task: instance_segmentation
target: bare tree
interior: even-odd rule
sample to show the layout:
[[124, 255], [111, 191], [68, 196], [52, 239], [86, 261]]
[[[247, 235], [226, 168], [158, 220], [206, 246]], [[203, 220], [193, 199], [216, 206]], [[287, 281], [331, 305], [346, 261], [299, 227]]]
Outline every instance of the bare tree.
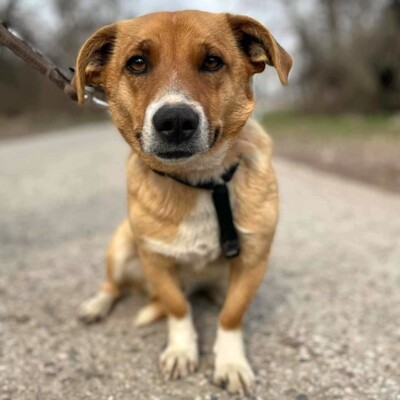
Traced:
[[303, 57], [302, 72], [299, 82], [302, 89], [305, 108], [309, 110], [337, 112], [342, 111], [387, 111], [400, 109], [400, 81], [399, 77], [400, 63], [400, 27], [399, 8], [400, 0], [388, 0], [377, 5], [373, 0], [354, 0], [350, 2], [342, 0], [314, 0], [314, 6], [311, 12], [305, 15], [300, 12], [297, 4], [289, 0], [285, 0], [287, 10], [300, 42], [300, 50]]

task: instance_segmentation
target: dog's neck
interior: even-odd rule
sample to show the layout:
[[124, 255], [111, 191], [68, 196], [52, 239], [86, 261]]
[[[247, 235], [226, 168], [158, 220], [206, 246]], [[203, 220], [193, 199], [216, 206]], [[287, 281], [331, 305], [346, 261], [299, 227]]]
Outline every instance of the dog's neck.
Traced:
[[187, 179], [183, 179], [174, 175], [163, 172], [153, 169], [151, 170], [161, 176], [169, 177], [177, 182], [193, 188], [197, 188], [209, 190], [214, 190], [217, 186], [224, 185], [231, 180], [239, 165], [239, 161], [233, 164], [223, 173], [217, 177], [213, 177], [209, 180], [201, 180], [197, 182], [189, 181]]
[[222, 251], [226, 258], [232, 258], [238, 256], [240, 253], [240, 245], [237, 230], [234, 223], [229, 192], [227, 185], [230, 182], [239, 166], [239, 161], [238, 163], [233, 164], [222, 174], [216, 179], [195, 183], [179, 178], [173, 175], [168, 174], [155, 170], [152, 171], [161, 176], [174, 180], [174, 181], [192, 188], [207, 190], [212, 194], [212, 201], [216, 211], [220, 234], [220, 242]]

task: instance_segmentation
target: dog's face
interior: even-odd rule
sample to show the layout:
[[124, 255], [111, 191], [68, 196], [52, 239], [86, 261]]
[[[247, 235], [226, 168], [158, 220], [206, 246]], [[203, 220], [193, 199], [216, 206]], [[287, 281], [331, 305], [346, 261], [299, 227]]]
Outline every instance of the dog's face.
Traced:
[[156, 169], [164, 170], [208, 163], [212, 160], [222, 159], [253, 110], [254, 106], [251, 78], [254, 73], [263, 72], [266, 63], [275, 67], [281, 82], [285, 85], [293, 60], [263, 26], [249, 17], [193, 11], [151, 14], [106, 26], [95, 33], [83, 46], [78, 57], [75, 82], [80, 102], [83, 102], [84, 85], [101, 85], [105, 89], [114, 122], [126, 140], [142, 159]]

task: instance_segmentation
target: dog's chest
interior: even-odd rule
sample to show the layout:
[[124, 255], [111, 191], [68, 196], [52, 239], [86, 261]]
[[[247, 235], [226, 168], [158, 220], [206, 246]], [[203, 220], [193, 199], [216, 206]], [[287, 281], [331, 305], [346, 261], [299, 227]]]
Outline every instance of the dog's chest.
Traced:
[[200, 269], [217, 258], [221, 254], [219, 239], [219, 230], [216, 213], [212, 200], [211, 193], [207, 191], [201, 191], [198, 196], [196, 205], [189, 215], [182, 221], [179, 227], [178, 233], [172, 241], [168, 242], [150, 239], [147, 239], [147, 243], [153, 251], [174, 258], [180, 264], [185, 265], [189, 265], [197, 269]]

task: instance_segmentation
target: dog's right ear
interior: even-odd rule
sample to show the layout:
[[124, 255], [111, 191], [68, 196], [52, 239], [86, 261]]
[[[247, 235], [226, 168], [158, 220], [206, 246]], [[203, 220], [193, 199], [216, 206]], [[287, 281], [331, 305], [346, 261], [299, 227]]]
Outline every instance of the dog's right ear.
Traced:
[[72, 82], [72, 86], [76, 89], [79, 104], [83, 105], [84, 101], [85, 85], [99, 86], [103, 84], [103, 73], [106, 65], [112, 53], [116, 37], [116, 24], [110, 24], [98, 30], [84, 43], [79, 52], [76, 65], [75, 75]]

